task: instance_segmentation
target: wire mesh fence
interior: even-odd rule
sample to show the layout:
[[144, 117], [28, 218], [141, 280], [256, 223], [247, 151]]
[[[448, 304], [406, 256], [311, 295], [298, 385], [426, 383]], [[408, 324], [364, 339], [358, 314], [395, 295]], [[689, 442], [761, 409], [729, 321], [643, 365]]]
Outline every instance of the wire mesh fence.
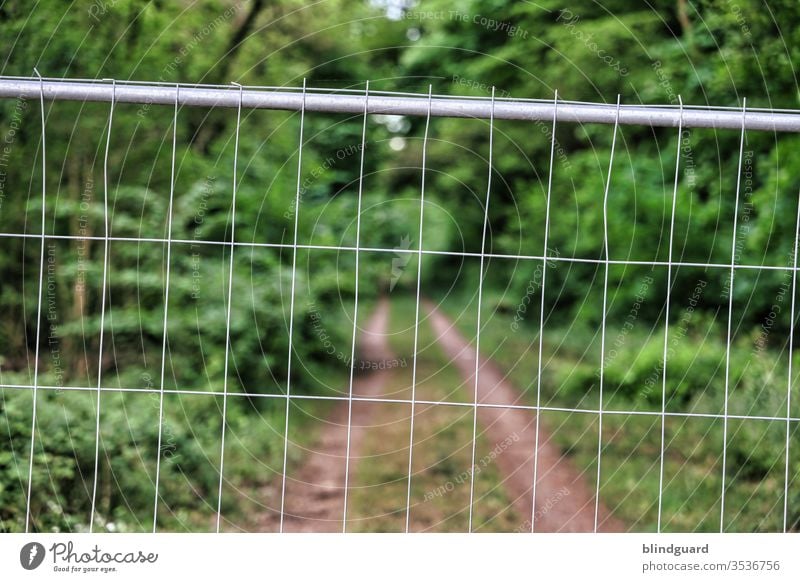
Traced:
[[[800, 113], [742, 108], [601, 104], [488, 97], [476, 98], [363, 90], [183, 85], [86, 80], [1, 78], [0, 96], [39, 106], [39, 165], [30, 164], [29, 183], [12, 185], [17, 193], [27, 190], [36, 219], [21, 232], [0, 227], [12, 263], [24, 273], [24, 330], [36, 334], [5, 351], [3, 390], [30, 395], [27, 446], [14, 438], [7, 418], [9, 456], [17, 466], [20, 497], [8, 499], [25, 510], [4, 519], [4, 529], [43, 529], [48, 513], [63, 514], [66, 502], [42, 500], [60, 471], [77, 471], [87, 519], [61, 527], [96, 529], [127, 520], [134, 529], [392, 530], [417, 532], [444, 523], [468, 531], [776, 530], [789, 531], [798, 524], [797, 404], [793, 363], [798, 231], [798, 196], [776, 183], [773, 228], [751, 234], [754, 152], [748, 148], [749, 131], [775, 137], [800, 130]], [[426, 178], [439, 171], [428, 162], [429, 147], [440, 147], [430, 122], [438, 117], [481, 126], [487, 182], [469, 186], [482, 220], [457, 226], [466, 241], [461, 250], [440, 246], [441, 199], [426, 199]], [[391, 123], [415, 116], [422, 122], [414, 171], [418, 197], [401, 201], [416, 239], [390, 248], [375, 235], [388, 226], [365, 200], [377, 169], [368, 169], [370, 119]], [[508, 187], [496, 162], [497, 124], [504, 122], [536, 128], [530, 139], [547, 140], [549, 155], [540, 165], [541, 205], [528, 212], [515, 253], [493, 233], [492, 199]], [[664, 197], [644, 202], [643, 221], [654, 207], [662, 211], [657, 248], [647, 249], [633, 237], [638, 223], [614, 216], [615, 185], [632, 179], [617, 168], [624, 127], [652, 128], [653, 140], [671, 140], [673, 167], [644, 168], [660, 176]], [[92, 127], [101, 173], [102, 204], [93, 207], [93, 194], [61, 206], [47, 188], [71, 179], [66, 153], [59, 175], [47, 151], [54, 103], [106, 108], [104, 127]], [[736, 167], [719, 169], [734, 188], [720, 192], [730, 213], [705, 255], [694, 250], [682, 190], [708, 191], [687, 155], [688, 128], [736, 137]], [[170, 114], [155, 155], [170, 167], [166, 198], [136, 201], [128, 215], [120, 191], [122, 169], [109, 167], [120, 108], [137, 106], [130, 148], [156, 123], [144, 108], [157, 104]], [[293, 175], [292, 190], [269, 191], [287, 228], [244, 224], [238, 194], [259, 151], [240, 161], [240, 137], [269, 126], [271, 139], [294, 140], [296, 159], [284, 160], [280, 172]], [[569, 170], [565, 142], [598, 123], [610, 126], [608, 155], [597, 155], [596, 167], [570, 170], [601, 174], [594, 200], [571, 215], [596, 235], [596, 252], [571, 252], [562, 222], [568, 190], [558, 173]], [[225, 109], [236, 125], [218, 158], [233, 161], [225, 177], [197, 185], [199, 168], [179, 157], [182, 108]], [[53, 465], [38, 411], [44, 393], [92, 399], [63, 406], [64, 418], [81, 413], [94, 421], [92, 434], [67, 434], [70, 450], [87, 443], [92, 454], [70, 468]], [[339, 196], [354, 212], [342, 232], [325, 236], [323, 209], [310, 227], [322, 240], [311, 238], [300, 219], [305, 206], [322, 204], [313, 194], [321, 168], [341, 171]], [[332, 113], [350, 115], [333, 125], [357, 142], [309, 165], [303, 150], [323, 132], [309, 132], [309, 117]], [[299, 300], [314, 278], [316, 259], [333, 255], [338, 275], [323, 290], [341, 303], [340, 319]], [[129, 470], [147, 475], [153, 523], [141, 521], [146, 495], [127, 494], [119, 476]], [[711, 485], [718, 492], [698, 523], [681, 523], [684, 508]], [[56, 324], [64, 296], [74, 308], [71, 322], [82, 347], [58, 339]], [[248, 439], [248, 428], [228, 416], [232, 405], [245, 405], [269, 429]], [[192, 334], [172, 337], [183, 301], [196, 300]], [[376, 290], [363, 272], [391, 260], [392, 286]], [[447, 284], [470, 296], [465, 306], [425, 299]], [[286, 117], [243, 130], [243, 116], [261, 109]], [[769, 244], [783, 243], [784, 263], [751, 248], [758, 235]], [[123, 420], [125, 405], [152, 411], [149, 428]], [[299, 349], [313, 343], [338, 371], [320, 380], [326, 369]], [[424, 269], [423, 260], [459, 265], [451, 281]], [[140, 298], [123, 310], [115, 302], [118, 289], [135, 287]], [[556, 328], [567, 301], [582, 305], [570, 326]], [[506, 288], [525, 290], [517, 304], [494, 292], [503, 276]], [[433, 371], [421, 355], [438, 349], [448, 363]], [[188, 121], [196, 145], [209, 125], [205, 118]], [[624, 277], [642, 279], [633, 298], [619, 291]], [[633, 456], [649, 456], [645, 474], [630, 474]], [[129, 432], [128, 443], [115, 450], [107, 431]], [[142, 366], [128, 356], [133, 343], [151, 363]], [[193, 407], [201, 398], [213, 400], [215, 415]], [[651, 325], [646, 336], [631, 336], [641, 317]], [[636, 501], [636, 508], [621, 513], [626, 488]], [[277, 297], [279, 309], [260, 310], [259, 302]], [[180, 508], [193, 505], [206, 515], [186, 517]], [[247, 356], [256, 351], [269, 363], [265, 370]], [[250, 281], [236, 281], [248, 256]], [[275, 463], [258, 460], [266, 441]], [[258, 330], [256, 343], [241, 340], [251, 326]], [[402, 276], [407, 293], [404, 300], [393, 289]], [[439, 501], [461, 491], [453, 509]], [[568, 297], [572, 286], [586, 288], [585, 297]], [[740, 387], [756, 378], [745, 403]], [[181, 410], [185, 427], [164, 410]], [[577, 331], [578, 318], [598, 323]], [[696, 449], [714, 440], [715, 453]], [[250, 517], [226, 520], [226, 510]], [[757, 335], [745, 321], [761, 321]], [[425, 277], [438, 281], [426, 294]], [[458, 439], [446, 431], [461, 423]], [[182, 360], [181, 348], [198, 357]], [[155, 450], [140, 446], [155, 437]], [[461, 208], [447, 215], [457, 223]], [[567, 372], [556, 364], [570, 358]]]

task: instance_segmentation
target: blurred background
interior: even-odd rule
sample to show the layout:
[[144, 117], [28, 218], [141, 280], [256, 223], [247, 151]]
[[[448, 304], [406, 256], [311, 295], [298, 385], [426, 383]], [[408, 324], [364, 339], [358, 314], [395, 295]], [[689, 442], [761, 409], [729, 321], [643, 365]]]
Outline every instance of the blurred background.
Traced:
[[[610, 174], [612, 126], [571, 124], [494, 122], [491, 168], [488, 120], [433, 118], [428, 129], [424, 207], [420, 205], [425, 118], [370, 115], [362, 146], [362, 116], [307, 113], [299, 177], [300, 115], [295, 112], [242, 110], [235, 177], [236, 110], [184, 107], [177, 114], [174, 183], [171, 175], [173, 108], [117, 103], [109, 139], [107, 192], [103, 172], [110, 109], [107, 103], [46, 102], [46, 170], [43, 176], [39, 100], [1, 99], [0, 109], [0, 531], [24, 531], [31, 453], [31, 529], [43, 531], [86, 531], [96, 482], [94, 531], [151, 531], [154, 510], [160, 531], [207, 531], [216, 517], [222, 430], [226, 430], [223, 529], [276, 530], [283, 459], [299, 474], [337, 400], [293, 401], [286, 425], [290, 317], [294, 319], [290, 391], [305, 396], [347, 396], [352, 354], [356, 286], [354, 246], [372, 248], [359, 254], [357, 326], [362, 327], [382, 296], [389, 297], [390, 390], [410, 395], [417, 284], [471, 343], [481, 325], [481, 354], [494, 360], [519, 393], [518, 404], [545, 406], [548, 439], [625, 530], [666, 531], [718, 531], [753, 531], [800, 528], [800, 407], [789, 341], [794, 328], [794, 249], [800, 185], [800, 143], [796, 135], [748, 131], [740, 160], [740, 132], [620, 126]], [[800, 8], [795, 0], [672, 0], [640, 3], [580, 0], [567, 8], [553, 1], [319, 0], [21, 2], [0, 3], [1, 75], [75, 78], [296, 87], [375, 90], [487, 97], [560, 99], [629, 104], [698, 105], [797, 108]], [[453, 495], [432, 495], [470, 466], [471, 408], [420, 416], [419, 460], [411, 483], [415, 530], [462, 531], [467, 527], [468, 484], [455, 483]], [[375, 404], [374, 428], [359, 454], [372, 460], [353, 469], [352, 530], [393, 531], [403, 528], [410, 409]], [[470, 403], [474, 394], [438, 341], [421, 310], [417, 398]], [[525, 529], [501, 468], [483, 471], [474, 520], [481, 532]], [[234, 179], [238, 182], [229, 333], [227, 306]], [[103, 389], [98, 464], [95, 457], [98, 382]], [[604, 245], [603, 193], [608, 178], [608, 249]], [[104, 272], [105, 195], [108, 199], [109, 259]], [[489, 175], [491, 184], [486, 241], [481, 247]], [[545, 239], [548, 181], [552, 172], [549, 236]], [[599, 433], [598, 415], [569, 411], [609, 409]], [[481, 274], [481, 250], [494, 255]], [[223, 390], [240, 395], [228, 399], [223, 425]], [[37, 417], [31, 448], [34, 383]], [[675, 219], [671, 202], [678, 161]], [[481, 447], [496, 444], [481, 431]], [[544, 286], [545, 321], [538, 315]]]

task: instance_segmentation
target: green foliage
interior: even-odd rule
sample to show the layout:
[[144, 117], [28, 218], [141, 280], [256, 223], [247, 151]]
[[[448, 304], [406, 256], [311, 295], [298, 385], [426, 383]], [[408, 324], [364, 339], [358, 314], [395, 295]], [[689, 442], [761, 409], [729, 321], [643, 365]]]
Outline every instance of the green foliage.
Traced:
[[[285, 112], [243, 111], [234, 176], [235, 111], [221, 108], [183, 108], [178, 115], [174, 176], [172, 170], [172, 108], [116, 104], [105, 180], [103, 158], [110, 114], [108, 104], [46, 102], [47, 161], [44, 250], [36, 237], [42, 228], [40, 114], [37, 101], [1, 100], [0, 131], [9, 161], [3, 167], [0, 231], [7, 234], [0, 255], [0, 383], [30, 385], [36, 370], [40, 384], [93, 389], [99, 379], [106, 387], [159, 390], [165, 337], [164, 388], [181, 390], [283, 392], [325, 394], [347, 371], [322, 341], [349, 355], [356, 268], [353, 251], [291, 250], [296, 235], [299, 245], [417, 249], [424, 118], [407, 119], [396, 125], [371, 115], [362, 152], [361, 118], [307, 113], [301, 174], [297, 180], [299, 115]], [[531, 97], [614, 102], [692, 104], [798, 107], [794, 64], [800, 60], [800, 8], [795, 0], [770, 0], [770, 11], [754, 0], [632, 3], [617, 0], [566, 9], [559, 3], [425, 1], [399, 19], [384, 2], [279, 2], [208, 0], [187, 8], [181, 3], [120, 0], [83, 5], [5, 3], [0, 9], [0, 43], [10, 49], [1, 73], [27, 76], [34, 65], [46, 76], [268, 85], [358, 87], [371, 78], [371, 88], [459, 94]], [[739, 214], [740, 263], [787, 266], [792, 258], [800, 176], [798, 137], [749, 132], [746, 144], [753, 186], [734, 209], [739, 133], [626, 127], [619, 129], [612, 169], [610, 126], [557, 125], [548, 241], [544, 237], [551, 136], [549, 123], [495, 123], [487, 247], [493, 253], [539, 255], [545, 246], [559, 258], [729, 263], [735, 211]], [[584, 357], [605, 314], [611, 336], [636, 299], [642, 277], [651, 273], [650, 299], [638, 311], [639, 326], [603, 371], [621, 407], [658, 408], [663, 336], [642, 329], [661, 329], [665, 271], [609, 270], [609, 311], [602, 313], [601, 265], [563, 262], [548, 270], [548, 288], [559, 291], [553, 303], [564, 353], [546, 379], [552, 397], [573, 403], [597, 383], [597, 368]], [[429, 130], [423, 238], [426, 249], [480, 252], [488, 177], [488, 121], [434, 118]], [[35, 451], [32, 507], [38, 529], [85, 529], [90, 498], [69, 493], [92, 486], [95, 407], [91, 394], [45, 390], [38, 394], [39, 440]], [[754, 354], [761, 330], [787, 282], [785, 271], [739, 272], [734, 283], [737, 331], [730, 374], [737, 412], [780, 409], [783, 391], [770, 389], [785, 372], [779, 342], [793, 326], [786, 309], [771, 323], [765, 351]], [[125, 494], [102, 491], [98, 520], [119, 528], [148, 529], [158, 428], [149, 395], [136, 394], [103, 409], [104, 468]], [[192, 528], [203, 520], [197, 498], [214, 497], [213, 455], [220, 426], [217, 397], [189, 398], [167, 415], [180, 459], [167, 465], [161, 481], [173, 512], [158, 517], [164, 528]], [[728, 309], [722, 282], [728, 271], [713, 267], [699, 315], [685, 331], [671, 320], [670, 332], [687, 334], [668, 359], [669, 368], [692, 373], [667, 375], [670, 406], [719, 408], [724, 391], [725, 328], [714, 316]], [[4, 392], [0, 425], [14, 449], [0, 451], [0, 515], [3, 529], [18, 529], [22, 523], [32, 400], [25, 390]], [[362, 250], [358, 263], [361, 309], [392, 285], [415, 289], [416, 257]], [[231, 399], [227, 421], [267, 457], [280, 454], [266, 430], [280, 431], [281, 411], [270, 398]], [[484, 282], [490, 306], [511, 316], [530, 287], [532, 264], [494, 260]], [[430, 254], [423, 259], [424, 289], [431, 294], [475, 288], [480, 275], [476, 261]], [[252, 459], [233, 452], [230, 472], [253, 487], [260, 476]], [[698, 277], [675, 274], [672, 297], [690, 298]], [[676, 152], [680, 152], [673, 249], [669, 254]], [[295, 294], [291, 380], [288, 375], [291, 286]], [[47, 267], [39, 315], [39, 262], [43, 249]], [[519, 329], [534, 334], [538, 321], [528, 316]], [[766, 472], [750, 460], [747, 471], [754, 480]], [[104, 269], [106, 218], [109, 226], [108, 267]], [[228, 342], [228, 279], [233, 281]], [[506, 27], [493, 30], [480, 16]], [[789, 500], [795, 516], [800, 500]]]

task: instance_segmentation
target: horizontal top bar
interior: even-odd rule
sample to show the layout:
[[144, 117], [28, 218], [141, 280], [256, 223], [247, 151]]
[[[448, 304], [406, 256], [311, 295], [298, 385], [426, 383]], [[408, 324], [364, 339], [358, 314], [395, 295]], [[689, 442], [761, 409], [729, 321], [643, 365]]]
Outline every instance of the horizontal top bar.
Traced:
[[[39, 98], [41, 90], [46, 100], [109, 102], [114, 98], [117, 103], [174, 105], [177, 90], [179, 105], [209, 107], [237, 107], [241, 97], [242, 108], [300, 111], [304, 98], [306, 111], [360, 114], [364, 112], [366, 95], [362, 92], [309, 89], [305, 92], [295, 88], [245, 88], [219, 86], [175, 85], [117, 82], [79, 81], [30, 78], [0, 77], [0, 98]], [[674, 106], [620, 105], [619, 124], [667, 127], [677, 127], [682, 114], [684, 127], [727, 129], [742, 129], [744, 114], [744, 127], [749, 130], [789, 132], [800, 132], [800, 111], [754, 109], [745, 111], [724, 107], [684, 107], [683, 111]], [[488, 98], [434, 96], [380, 92], [370, 92], [367, 107], [368, 113], [425, 116], [430, 108], [431, 116], [488, 119], [492, 113], [492, 100]], [[552, 121], [554, 101], [499, 98], [494, 101], [494, 118], [500, 120], [534, 121], [539, 120]], [[613, 104], [559, 101], [556, 114], [558, 122], [614, 124], [618, 107]]]

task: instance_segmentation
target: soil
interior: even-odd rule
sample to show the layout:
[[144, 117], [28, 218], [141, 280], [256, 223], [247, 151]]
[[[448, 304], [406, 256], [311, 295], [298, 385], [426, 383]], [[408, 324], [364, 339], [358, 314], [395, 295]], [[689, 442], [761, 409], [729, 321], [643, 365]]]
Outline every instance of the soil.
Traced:
[[[547, 427], [541, 422], [539, 428], [538, 464], [537, 469], [536, 513], [533, 519], [536, 532], [594, 532], [595, 502], [595, 487], [589, 487], [585, 478], [551, 440]], [[504, 485], [516, 510], [527, 519], [521, 531], [530, 531], [533, 499], [534, 452], [536, 447], [536, 412], [531, 410], [481, 407], [478, 411], [478, 421], [486, 438], [494, 450], [499, 451], [494, 459], [505, 478]], [[430, 302], [426, 301], [425, 306], [429, 313], [428, 320], [433, 327], [439, 343], [449, 358], [456, 365], [469, 388], [474, 386], [476, 351], [456, 328], [452, 321]], [[510, 384], [495, 363], [482, 357], [479, 362], [477, 396], [478, 403], [520, 405], [520, 392]], [[601, 502], [598, 513], [598, 532], [624, 531], [624, 526], [613, 517]]]
[[[319, 420], [322, 424], [314, 443], [302, 451], [303, 460], [295, 472], [287, 475], [284, 524], [284, 532], [342, 532], [343, 525], [348, 418], [351, 402], [343, 401], [337, 404], [328, 418]], [[594, 488], [552, 441], [544, 422], [539, 425], [539, 436], [535, 525], [535, 532], [594, 532], [595, 502]], [[526, 520], [518, 531], [531, 531], [535, 442], [536, 438], [536, 411], [522, 409], [481, 407], [477, 410], [480, 434], [497, 453], [493, 459], [503, 476], [502, 484], [511, 500], [512, 509]], [[425, 307], [439, 344], [461, 374], [470, 391], [474, 385], [476, 351], [455, 327], [451, 320], [427, 300]], [[383, 298], [361, 332], [358, 355], [363, 361], [384, 362], [394, 358], [387, 341], [389, 302]], [[520, 392], [509, 382], [494, 362], [480, 358], [477, 393], [480, 404], [520, 404]], [[365, 435], [369, 428], [381, 419], [375, 419], [375, 407], [366, 402], [353, 401], [350, 427], [350, 483], [361, 459]], [[352, 391], [354, 396], [365, 398], [383, 397], [392, 369], [379, 369], [354, 376]], [[600, 502], [598, 514], [598, 532], [624, 531], [624, 527]], [[257, 531], [279, 531], [279, 511], [271, 510], [256, 517], [253, 529]], [[265, 488], [264, 498], [275, 500], [271, 505], [279, 507], [280, 487], [280, 481]]]
[[[309, 448], [303, 450], [303, 462], [295, 474], [287, 474], [284, 513], [284, 532], [342, 532], [343, 522], [348, 429], [349, 402], [343, 401], [337, 404], [329, 418], [320, 420], [323, 424], [314, 444]], [[386, 333], [389, 315], [389, 305], [387, 299], [382, 299], [361, 333], [358, 354], [361, 360], [377, 362], [391, 360], [393, 356], [389, 348]], [[351, 480], [358, 464], [364, 436], [370, 425], [373, 408], [366, 402], [353, 401], [352, 405], [349, 472]], [[378, 370], [354, 375], [352, 393], [359, 397], [376, 397], [382, 394], [390, 370]], [[261, 516], [256, 526], [257, 531], [279, 531], [279, 512], [272, 511]], [[269, 498], [278, 500], [272, 505], [279, 506], [280, 484], [264, 492]]]

